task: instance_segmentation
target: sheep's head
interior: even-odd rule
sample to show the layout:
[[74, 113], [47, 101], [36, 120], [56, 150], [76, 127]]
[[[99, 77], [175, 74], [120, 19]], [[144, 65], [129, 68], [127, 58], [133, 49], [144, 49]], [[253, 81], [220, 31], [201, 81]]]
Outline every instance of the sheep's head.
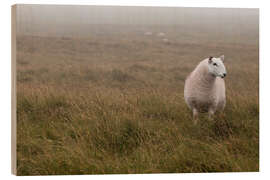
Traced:
[[208, 68], [210, 73], [215, 76], [218, 77], [224, 78], [226, 75], [227, 74], [226, 69], [224, 65], [224, 55], [221, 56], [217, 58], [213, 57], [209, 57], [208, 62]]

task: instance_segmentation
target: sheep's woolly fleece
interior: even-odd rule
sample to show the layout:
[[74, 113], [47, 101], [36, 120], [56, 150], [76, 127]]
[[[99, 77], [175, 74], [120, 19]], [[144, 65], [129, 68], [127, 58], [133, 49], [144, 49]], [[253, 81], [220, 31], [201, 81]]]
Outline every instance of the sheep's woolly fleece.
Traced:
[[[185, 82], [184, 93], [184, 97], [187, 104], [190, 109], [194, 112], [194, 110], [200, 112], [208, 112], [213, 114], [215, 111], [224, 109], [226, 101], [225, 90], [225, 83], [223, 79], [214, 74], [210, 73], [209, 69], [212, 64], [209, 62], [212, 58], [213, 57], [204, 60], [200, 62], [194, 70], [187, 78]], [[222, 61], [221, 60], [223, 67], [223, 71], [225, 70], [224, 76], [226, 75], [226, 71]], [[217, 60], [221, 58], [213, 58], [213, 59]], [[224, 60], [224, 56], [223, 57]]]

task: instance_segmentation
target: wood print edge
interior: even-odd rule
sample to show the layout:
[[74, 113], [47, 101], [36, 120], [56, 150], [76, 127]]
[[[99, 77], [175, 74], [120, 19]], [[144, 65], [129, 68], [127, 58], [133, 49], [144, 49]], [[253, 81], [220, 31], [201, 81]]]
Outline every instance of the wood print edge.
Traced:
[[11, 82], [11, 91], [12, 89], [11, 96], [11, 109], [12, 107], [11, 114], [11, 173], [15, 175], [17, 174], [17, 167], [16, 148], [16, 132], [17, 134], [16, 127], [16, 31], [16, 13], [17, 7], [16, 5], [12, 5], [11, 8]]

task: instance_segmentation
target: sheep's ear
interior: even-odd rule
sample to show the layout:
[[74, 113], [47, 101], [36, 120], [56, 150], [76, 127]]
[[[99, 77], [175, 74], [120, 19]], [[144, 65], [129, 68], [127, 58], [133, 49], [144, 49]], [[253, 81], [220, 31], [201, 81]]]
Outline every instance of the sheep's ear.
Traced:
[[224, 62], [225, 57], [226, 56], [222, 55], [221, 54], [220, 59]]
[[212, 62], [212, 58], [214, 57], [210, 56], [208, 60], [208, 63], [211, 64]]

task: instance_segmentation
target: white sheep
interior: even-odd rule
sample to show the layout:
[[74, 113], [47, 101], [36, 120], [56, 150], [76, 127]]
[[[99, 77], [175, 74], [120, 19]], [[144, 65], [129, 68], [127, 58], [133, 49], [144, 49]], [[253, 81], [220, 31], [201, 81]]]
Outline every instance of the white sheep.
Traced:
[[222, 111], [224, 108], [226, 103], [225, 88], [225, 83], [223, 79], [226, 75], [226, 69], [223, 63], [224, 61], [224, 54], [218, 58], [212, 57], [206, 59], [200, 62], [187, 78], [185, 82], [184, 93], [184, 97], [186, 102], [188, 106], [193, 112], [193, 116], [194, 124], [196, 124], [198, 120], [198, 112], [208, 112], [210, 120], [215, 112], [219, 110]]
[[147, 32], [145, 32], [144, 35], [149, 36], [151, 36], [153, 33], [149, 31]]
[[165, 33], [161, 32], [156, 35], [158, 36], [165, 36]]
[[168, 43], [170, 41], [166, 38], [164, 38], [161, 40], [165, 43]]

